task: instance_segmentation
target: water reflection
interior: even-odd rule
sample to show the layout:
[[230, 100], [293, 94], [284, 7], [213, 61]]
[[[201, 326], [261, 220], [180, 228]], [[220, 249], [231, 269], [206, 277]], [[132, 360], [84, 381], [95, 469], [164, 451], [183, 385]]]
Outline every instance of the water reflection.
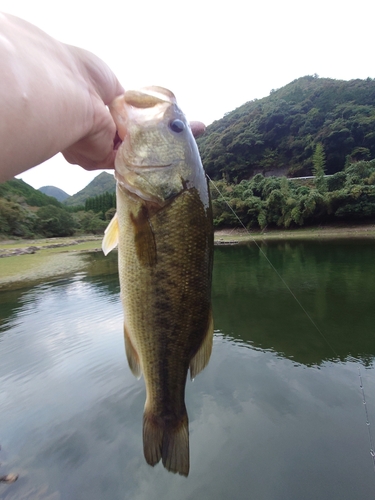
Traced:
[[[320, 365], [324, 360], [358, 358], [366, 365], [370, 364], [375, 354], [375, 338], [372, 332], [375, 316], [374, 300], [375, 294], [375, 275], [372, 271], [375, 247], [372, 241], [343, 241], [325, 242], [297, 242], [261, 245], [261, 249], [276, 269], [280, 276], [271, 267], [255, 244], [226, 248], [218, 248], [215, 255], [214, 285], [213, 283], [215, 325], [226, 335], [246, 342], [255, 347], [273, 350], [281, 355], [307, 365]], [[282, 282], [280, 275], [287, 284], [319, 329], [320, 334]]]
[[215, 257], [213, 296], [216, 332], [212, 357], [208, 366], [185, 391], [190, 423], [191, 471], [188, 479], [167, 473], [161, 465], [151, 468], [144, 461], [142, 447], [142, 418], [145, 395], [143, 380], [136, 381], [127, 367], [122, 336], [122, 317], [115, 258], [109, 263], [98, 254], [88, 255], [86, 270], [71, 277], [0, 295], [0, 406], [0, 475], [10, 472], [20, 473], [20, 479], [12, 485], [0, 485], [0, 498], [8, 500], [104, 500], [161, 500], [203, 498], [209, 500], [289, 500], [374, 499], [375, 485], [356, 359], [367, 366], [362, 372], [370, 419], [375, 419], [375, 399], [374, 340], [369, 325], [374, 323], [373, 293], [374, 281], [371, 271], [373, 244], [315, 244], [299, 242], [262, 247], [334, 348], [334, 353], [313, 327], [255, 246], [218, 248]]
[[[16, 289], [12, 287], [9, 291], [4, 286], [0, 292], [0, 343], [2, 332], [7, 330], [12, 321], [19, 313], [22, 315], [36, 307], [38, 301], [44, 300], [45, 292], [51, 289], [60, 289], [65, 288], [67, 283], [71, 283], [71, 277], [46, 280], [42, 283], [25, 283], [24, 287], [20, 287]], [[117, 253], [113, 252], [106, 257], [101, 253], [89, 253], [80, 255], [85, 262], [84, 271], [79, 273], [74, 273], [73, 281], [78, 287], [80, 283], [87, 283], [105, 296], [110, 295], [117, 297], [119, 293], [119, 286], [117, 268]]]

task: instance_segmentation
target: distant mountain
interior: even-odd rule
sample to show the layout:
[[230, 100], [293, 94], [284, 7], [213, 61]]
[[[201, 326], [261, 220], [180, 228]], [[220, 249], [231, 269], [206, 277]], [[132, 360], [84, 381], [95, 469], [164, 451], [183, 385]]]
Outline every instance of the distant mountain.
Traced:
[[61, 206], [59, 201], [54, 197], [49, 196], [35, 189], [26, 183], [21, 179], [14, 178], [10, 180], [0, 184], [0, 198], [6, 198], [11, 200], [16, 203], [25, 203], [30, 206], [39, 207], [50, 205]]
[[368, 160], [375, 157], [375, 79], [368, 78], [364, 80], [357, 79], [348, 81], [320, 78], [316, 75], [300, 78], [277, 90], [272, 90], [268, 97], [248, 102], [208, 126], [205, 134], [197, 140], [204, 167], [210, 177], [216, 179], [224, 178], [231, 182], [239, 182], [243, 179], [248, 179], [256, 174], [297, 176], [310, 175], [313, 164], [312, 159], [317, 143], [322, 144], [326, 158], [326, 174], [332, 174], [342, 170], [348, 161]]
[[67, 199], [70, 195], [68, 194], [64, 191], [59, 188], [52, 186], [44, 186], [38, 189], [38, 190], [43, 193], [47, 195], [55, 198], [60, 202], [62, 202]]
[[105, 172], [102, 172], [96, 177], [82, 190], [70, 197], [65, 200], [64, 204], [70, 206], [84, 205], [87, 198], [96, 196], [106, 193], [104, 192], [115, 193], [116, 183], [114, 176]]

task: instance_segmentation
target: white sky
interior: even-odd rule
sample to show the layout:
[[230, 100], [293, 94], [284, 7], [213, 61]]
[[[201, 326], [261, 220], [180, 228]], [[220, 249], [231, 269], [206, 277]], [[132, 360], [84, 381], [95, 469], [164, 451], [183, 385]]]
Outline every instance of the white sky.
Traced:
[[[51, 0], [0, 0], [0, 10], [26, 19], [61, 41], [90, 50], [107, 62], [127, 89], [148, 85], [160, 85], [168, 88], [174, 92], [181, 108], [190, 120], [199, 120], [208, 124], [249, 100], [269, 95], [270, 90], [280, 88], [298, 77], [316, 73], [322, 77], [345, 79], [375, 77], [374, 60], [373, 22], [375, 11], [373, 0], [358, 0], [354, 3], [335, 0], [267, 0], [234, 0], [223, 2], [211, 0], [190, 0], [182, 2], [167, 0], [111, 0], [99, 1], [65, 0], [58, 2]], [[46, 185], [56, 185], [71, 195], [86, 186], [99, 172], [87, 172], [77, 166], [70, 166], [60, 154], [43, 164], [19, 176], [36, 188]]]

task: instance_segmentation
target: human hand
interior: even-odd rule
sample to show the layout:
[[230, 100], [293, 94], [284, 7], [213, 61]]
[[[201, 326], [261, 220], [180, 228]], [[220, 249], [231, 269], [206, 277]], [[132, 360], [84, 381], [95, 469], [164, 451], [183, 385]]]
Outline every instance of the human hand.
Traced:
[[0, 14], [0, 103], [2, 113], [0, 124], [0, 182], [8, 179], [21, 172], [41, 163], [61, 151], [69, 162], [78, 164], [87, 169], [112, 168], [115, 154], [114, 147], [116, 129], [112, 118], [106, 106], [124, 90], [113, 73], [106, 64], [90, 52], [61, 43], [27, 22], [14, 16]]
[[[17, 17], [0, 13], [0, 107], [2, 111], [2, 118], [0, 122], [0, 183], [24, 171], [37, 165], [61, 151], [69, 163], [77, 164], [88, 170], [113, 168], [117, 147], [120, 142], [113, 119], [107, 107], [124, 90], [114, 74], [104, 62], [90, 52], [59, 42], [36, 27]], [[191, 122], [192, 133], [197, 137], [203, 133], [205, 128], [201, 122]]]
[[114, 168], [114, 161], [118, 144], [121, 142], [116, 132], [116, 127], [112, 117], [107, 107], [118, 95], [125, 91], [121, 86], [112, 72], [102, 61], [91, 53], [76, 47], [69, 47], [73, 57], [77, 60], [77, 64], [85, 75], [86, 82], [88, 82], [92, 108], [92, 126], [89, 130], [88, 134], [81, 138], [75, 143], [71, 145], [62, 152], [68, 162], [79, 165], [88, 170]]

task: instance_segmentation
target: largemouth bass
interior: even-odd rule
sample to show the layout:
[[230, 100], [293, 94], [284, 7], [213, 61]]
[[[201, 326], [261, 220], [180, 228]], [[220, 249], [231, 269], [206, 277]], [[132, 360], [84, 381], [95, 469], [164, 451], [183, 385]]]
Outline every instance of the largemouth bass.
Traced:
[[146, 398], [143, 420], [143, 437], [144, 455], [147, 463], [153, 466], [161, 460], [165, 468], [172, 472], [187, 476], [189, 472], [189, 442], [188, 419], [184, 398], [188, 369], [192, 379], [207, 365], [212, 350], [213, 324], [211, 309], [211, 284], [213, 253], [213, 233], [211, 209], [207, 181], [193, 135], [185, 117], [178, 107], [173, 93], [161, 87], [150, 87], [137, 91], [129, 91], [116, 99], [110, 106], [122, 143], [117, 153], [115, 163], [115, 175], [117, 182], [117, 213], [106, 230], [102, 248], [106, 255], [118, 243], [120, 289], [124, 313], [124, 333], [126, 354], [131, 371], [138, 377], [143, 373], [146, 387]]

